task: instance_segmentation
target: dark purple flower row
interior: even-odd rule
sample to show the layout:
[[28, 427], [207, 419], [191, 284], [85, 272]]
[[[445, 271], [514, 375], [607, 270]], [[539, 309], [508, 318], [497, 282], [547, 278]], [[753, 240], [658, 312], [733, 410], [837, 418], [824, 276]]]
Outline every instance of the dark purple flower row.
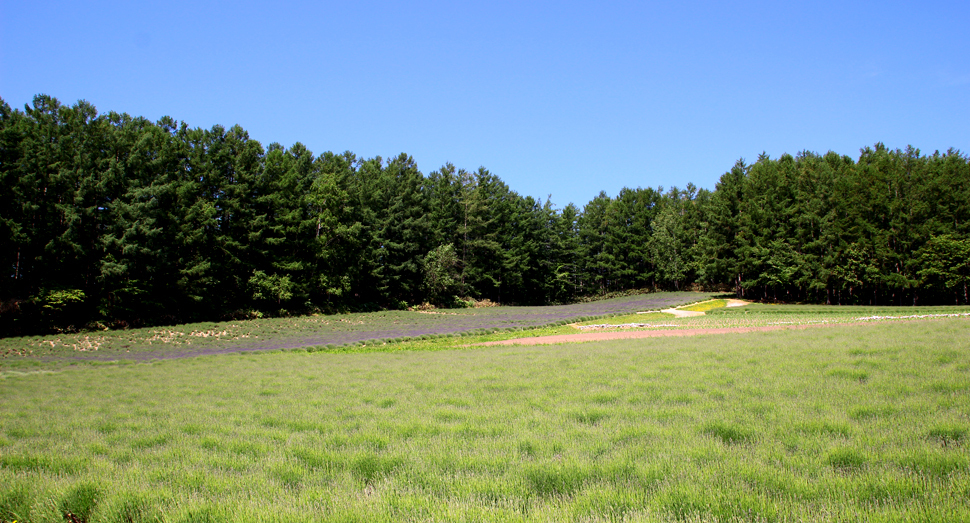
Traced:
[[574, 321], [582, 318], [597, 317], [673, 307], [699, 300], [698, 295], [691, 293], [654, 293], [600, 301], [557, 306], [527, 307], [501, 307], [474, 309], [440, 310], [435, 314], [399, 311], [347, 316], [364, 321], [363, 325], [330, 324], [319, 328], [290, 333], [284, 332], [272, 339], [239, 341], [196, 349], [186, 348], [170, 349], [139, 354], [144, 358], [167, 358], [194, 355], [273, 350], [332, 345], [338, 346], [370, 341], [410, 338], [433, 335], [447, 335], [497, 329], [521, 329]]

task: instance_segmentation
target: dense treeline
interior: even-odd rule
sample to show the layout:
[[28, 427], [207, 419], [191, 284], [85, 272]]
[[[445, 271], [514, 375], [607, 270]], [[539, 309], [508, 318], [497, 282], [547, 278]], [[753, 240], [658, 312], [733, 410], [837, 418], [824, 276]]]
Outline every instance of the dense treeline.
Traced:
[[684, 189], [623, 188], [615, 198], [601, 192], [581, 209], [572, 204], [560, 209], [515, 192], [484, 167], [472, 172], [447, 165], [425, 176], [410, 156], [362, 159], [351, 153], [315, 155], [302, 144], [262, 146], [239, 127], [191, 128], [168, 117], [155, 122], [114, 112], [101, 115], [86, 101], [68, 108], [49, 96], [38, 96], [20, 112], [0, 100], [0, 252], [4, 272], [0, 294], [0, 335], [95, 323], [134, 325], [244, 316], [258, 310], [267, 312], [401, 307], [426, 301], [448, 305], [460, 296], [523, 304], [566, 302], [587, 295], [637, 288], [682, 289], [689, 286], [730, 289], [747, 298], [848, 304], [966, 303], [970, 270], [970, 161], [956, 150], [924, 156], [916, 149], [890, 150], [881, 144], [863, 149], [858, 161], [834, 153], [760, 158], [752, 165], [739, 161], [711, 191], [689, 185]]

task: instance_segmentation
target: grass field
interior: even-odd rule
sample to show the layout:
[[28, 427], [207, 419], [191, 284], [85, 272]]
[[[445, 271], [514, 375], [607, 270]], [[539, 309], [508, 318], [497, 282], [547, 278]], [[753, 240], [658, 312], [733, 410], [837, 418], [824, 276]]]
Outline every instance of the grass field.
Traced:
[[[10, 371], [0, 381], [0, 521], [453, 521], [970, 521], [970, 319], [956, 317], [912, 322], [889, 321], [825, 329], [605, 342], [535, 347], [470, 347], [446, 351], [457, 339], [433, 339], [381, 346], [390, 352], [250, 352], [122, 364], [85, 365], [25, 373]], [[827, 308], [794, 307], [787, 310], [751, 306], [721, 311], [753, 323], [842, 317]], [[676, 321], [728, 321], [711, 314]], [[887, 315], [880, 309], [866, 311], [871, 316]], [[509, 334], [493, 333], [466, 341]]]

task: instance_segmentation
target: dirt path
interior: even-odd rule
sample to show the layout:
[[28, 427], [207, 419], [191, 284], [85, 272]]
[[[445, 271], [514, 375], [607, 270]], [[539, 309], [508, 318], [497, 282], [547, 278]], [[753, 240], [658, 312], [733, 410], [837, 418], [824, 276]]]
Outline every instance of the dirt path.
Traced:
[[840, 324], [814, 324], [747, 327], [706, 328], [669, 330], [592, 332], [573, 334], [545, 336], [488, 342], [477, 344], [486, 346], [499, 345], [540, 345], [623, 339], [667, 337], [677, 337], [701, 335], [775, 331], [780, 330], [801, 330], [811, 328], [856, 325], [862, 325], [867, 323], [844, 323]]
[[[702, 316], [706, 314], [704, 311], [696, 311], [684, 310], [673, 308], [660, 310], [660, 312], [671, 314], [678, 318]], [[743, 300], [733, 299], [727, 299], [725, 307], [737, 307], [747, 305], [749, 302]]]
[[706, 313], [702, 311], [691, 311], [675, 309], [664, 309], [659, 312], [671, 314], [677, 318], [689, 317], [702, 316]]

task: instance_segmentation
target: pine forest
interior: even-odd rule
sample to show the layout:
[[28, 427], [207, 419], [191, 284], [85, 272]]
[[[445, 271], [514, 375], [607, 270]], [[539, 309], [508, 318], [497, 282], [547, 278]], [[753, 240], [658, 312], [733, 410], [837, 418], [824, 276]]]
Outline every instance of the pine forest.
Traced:
[[69, 106], [42, 94], [21, 111], [0, 102], [0, 337], [90, 327], [123, 327], [321, 311], [398, 309], [421, 303], [459, 307], [471, 299], [521, 305], [562, 303], [633, 290], [720, 290], [757, 301], [890, 305], [967, 304], [970, 279], [970, 162], [956, 149], [926, 154], [915, 148], [891, 149], [880, 143], [861, 149], [857, 158], [832, 152], [760, 157], [730, 166], [712, 190], [694, 187], [623, 188], [615, 197], [601, 192], [581, 207], [571, 203], [562, 207], [517, 193], [487, 169], [468, 170], [447, 164], [425, 175], [411, 156], [360, 158], [349, 152], [315, 154], [302, 144], [263, 146], [240, 127], [195, 128], [166, 116], [156, 122], [113, 112], [100, 115], [88, 101]]

